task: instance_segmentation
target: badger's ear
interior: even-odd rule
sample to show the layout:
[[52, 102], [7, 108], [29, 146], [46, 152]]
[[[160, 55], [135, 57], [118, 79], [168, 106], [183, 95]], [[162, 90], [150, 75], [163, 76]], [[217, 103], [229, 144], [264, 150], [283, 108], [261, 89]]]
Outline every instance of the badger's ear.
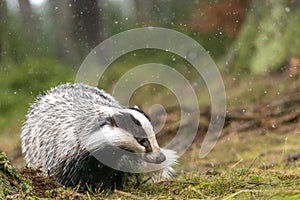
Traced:
[[129, 107], [129, 109], [130, 109], [138, 111], [143, 111], [136, 105], [132, 106], [134, 107]]
[[109, 120], [113, 128], [114, 127], [118, 127], [118, 124], [117, 126], [115, 115], [114, 115], [110, 117]]

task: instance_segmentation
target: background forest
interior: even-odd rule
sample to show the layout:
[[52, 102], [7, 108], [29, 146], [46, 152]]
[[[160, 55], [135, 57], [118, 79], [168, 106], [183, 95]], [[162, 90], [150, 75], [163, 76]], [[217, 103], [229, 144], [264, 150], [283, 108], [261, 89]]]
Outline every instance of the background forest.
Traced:
[[[90, 51], [100, 43], [111, 36], [129, 29], [148, 26], [169, 28], [184, 33], [201, 44], [217, 64], [224, 80], [227, 94], [228, 114], [223, 135], [251, 131], [247, 138], [253, 138], [253, 133], [259, 133], [258, 138], [247, 140], [243, 137], [232, 140], [236, 149], [232, 149], [232, 144], [223, 144], [228, 152], [238, 152], [242, 149], [252, 151], [247, 145], [257, 144], [266, 148], [257, 148], [251, 155], [257, 155], [269, 148], [274, 150], [273, 145], [282, 139], [277, 138], [276, 134], [295, 134], [289, 137], [298, 140], [300, 113], [299, 109], [300, 29], [300, 0], [188, 0], [184, 1], [166, 0], [81, 0], [0, 0], [0, 150], [5, 151], [12, 160], [18, 160], [20, 156], [19, 133], [27, 111], [36, 97], [44, 91], [61, 83], [73, 82], [79, 66]], [[189, 79], [191, 83], [199, 78], [192, 73], [190, 64], [178, 56], [167, 52], [151, 49], [146, 49], [127, 53], [113, 63], [99, 82], [99, 86], [110, 92], [122, 74], [136, 65], [151, 62], [162, 63], [173, 67]], [[132, 101], [146, 110], [156, 101], [166, 106], [171, 103], [165, 99], [169, 96], [162, 87], [154, 91], [152, 87], [145, 87], [139, 91], [143, 94], [134, 96]], [[200, 121], [199, 137], [196, 142], [201, 143], [201, 134], [205, 129], [209, 120], [209, 96], [205, 88], [200, 87], [196, 89], [203, 116]], [[178, 119], [178, 112], [173, 107], [166, 111], [173, 114], [166, 120], [169, 125], [160, 134], [163, 142], [167, 137], [162, 135], [172, 135], [172, 127]], [[249, 166], [255, 157], [236, 153], [236, 157], [226, 156], [228, 160], [222, 162], [232, 166], [240, 160], [245, 160], [244, 166]], [[298, 143], [292, 143], [290, 147], [285, 145], [284, 157], [276, 160], [273, 154], [270, 159], [279, 162], [290, 155], [297, 155], [300, 151]], [[216, 189], [217, 193], [203, 194], [201, 188], [200, 193], [194, 192], [197, 197], [221, 196], [223, 192]], [[187, 168], [192, 169], [204, 163], [186, 163]], [[266, 133], [277, 133], [266, 138], [259, 138]], [[217, 158], [223, 159], [223, 155], [212, 154]], [[299, 177], [299, 161], [297, 162], [298, 170], [294, 170]], [[214, 159], [202, 162], [215, 163]], [[21, 167], [22, 162], [14, 161]]]

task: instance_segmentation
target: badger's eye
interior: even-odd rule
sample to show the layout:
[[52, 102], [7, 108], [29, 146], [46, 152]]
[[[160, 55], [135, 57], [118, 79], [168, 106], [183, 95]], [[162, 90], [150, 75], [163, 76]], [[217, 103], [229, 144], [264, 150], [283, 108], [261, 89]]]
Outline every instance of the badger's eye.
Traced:
[[147, 153], [152, 151], [152, 148], [151, 148], [149, 140], [146, 138], [136, 138], [137, 142], [141, 145], [145, 147]]
[[148, 141], [147, 140], [146, 138], [137, 138], [135, 139], [139, 142], [137, 143], [144, 144]]

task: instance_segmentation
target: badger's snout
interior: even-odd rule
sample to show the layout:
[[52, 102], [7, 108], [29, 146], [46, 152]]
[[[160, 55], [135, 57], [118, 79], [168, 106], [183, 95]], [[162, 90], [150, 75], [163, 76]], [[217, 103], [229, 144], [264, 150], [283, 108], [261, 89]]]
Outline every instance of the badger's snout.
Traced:
[[159, 164], [166, 160], [166, 156], [160, 151], [155, 151], [157, 152], [152, 152], [146, 153], [144, 157], [146, 161], [152, 163]]

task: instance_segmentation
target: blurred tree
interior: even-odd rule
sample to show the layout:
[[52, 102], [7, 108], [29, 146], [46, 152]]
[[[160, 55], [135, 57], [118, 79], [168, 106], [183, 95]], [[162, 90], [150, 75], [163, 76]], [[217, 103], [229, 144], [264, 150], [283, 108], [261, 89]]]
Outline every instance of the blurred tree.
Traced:
[[57, 56], [62, 60], [70, 64], [72, 64], [76, 63], [80, 60], [80, 56], [79, 51], [76, 47], [75, 45], [76, 43], [73, 32], [73, 16], [71, 0], [63, 0], [65, 1], [57, 0], [54, 0], [50, 1], [51, 5], [50, 5], [53, 12], [54, 17], [55, 21], [54, 22], [57, 51]]
[[238, 33], [246, 17], [246, 12], [249, 6], [250, 0], [221, 0], [214, 3], [210, 1], [202, 1], [199, 5], [194, 8], [192, 8], [193, 10], [190, 21], [190, 26], [195, 30], [197, 30], [203, 33], [219, 33], [220, 31], [226, 33], [227, 35], [234, 36]]
[[7, 23], [8, 17], [6, 1], [4, 0], [0, 0], [0, 61], [4, 59], [5, 59], [6, 55], [6, 48], [5, 39], [7, 32], [6, 33], [7, 27]]
[[77, 0], [71, 0], [71, 5], [73, 9], [74, 23], [75, 21], [74, 28], [74, 32], [76, 39], [80, 46], [78, 47], [84, 52], [80, 52], [84, 55], [97, 45], [104, 40], [104, 35], [105, 29], [104, 31], [103, 14], [103, 10], [101, 5], [102, 1], [92, 0], [79, 1]]
[[148, 1], [140, 0], [134, 0], [135, 4], [135, 9], [136, 13], [135, 13], [138, 25], [153, 25], [153, 14], [151, 11], [153, 10], [153, 6], [157, 3], [157, 0]]
[[263, 73], [277, 69], [283, 65], [291, 56], [300, 56], [300, 8], [299, 1], [295, 0], [279, 0], [275, 1], [269, 0], [263, 1], [253, 0], [251, 4], [251, 8], [248, 13], [247, 19], [243, 26], [239, 36], [235, 44], [232, 52], [233, 56], [229, 56], [232, 58], [233, 68], [234, 71], [251, 71], [257, 73]]
[[75, 64], [81, 61], [88, 52], [97, 45], [104, 39], [104, 35], [103, 16], [102, 18], [103, 11], [100, 5], [97, 0], [87, 0], [83, 1], [73, 0], [53, 0], [50, 1], [52, 10], [53, 10], [55, 21], [54, 25], [58, 50], [58, 57], [63, 60], [70, 64]]
[[36, 48], [34, 48], [36, 44], [38, 33], [37, 35], [36, 26], [36, 18], [33, 12], [32, 11], [31, 5], [29, 1], [30, 0], [21, 0], [17, 1], [19, 2], [20, 11], [22, 22], [22, 30], [24, 39], [29, 46], [28, 50], [30, 50], [31, 52]]

